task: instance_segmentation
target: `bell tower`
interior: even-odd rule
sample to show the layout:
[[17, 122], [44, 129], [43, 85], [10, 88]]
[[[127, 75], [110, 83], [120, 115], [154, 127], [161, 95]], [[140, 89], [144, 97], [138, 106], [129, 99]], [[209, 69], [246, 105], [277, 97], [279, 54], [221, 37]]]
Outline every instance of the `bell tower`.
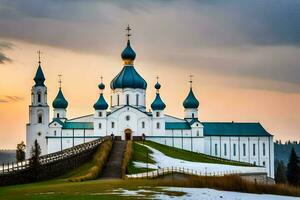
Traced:
[[35, 84], [31, 90], [31, 103], [29, 106], [29, 122], [26, 126], [26, 146], [27, 144], [26, 153], [26, 158], [30, 158], [31, 150], [35, 140], [37, 140], [41, 148], [41, 155], [47, 154], [46, 137], [48, 131], [49, 117], [49, 107], [47, 103], [47, 88], [44, 83], [45, 79], [42, 69], [41, 65], [40, 56], [41, 52], [38, 50], [38, 55], [39, 59], [38, 64], [38, 68], [36, 74], [34, 78]]

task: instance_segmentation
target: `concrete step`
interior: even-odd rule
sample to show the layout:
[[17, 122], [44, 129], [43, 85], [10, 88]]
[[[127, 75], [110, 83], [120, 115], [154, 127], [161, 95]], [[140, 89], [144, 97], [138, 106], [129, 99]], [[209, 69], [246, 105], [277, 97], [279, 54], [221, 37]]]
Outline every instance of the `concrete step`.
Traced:
[[114, 141], [113, 144], [112, 149], [109, 156], [108, 160], [103, 170], [101, 178], [122, 178], [121, 169], [122, 161], [126, 146], [126, 141]]

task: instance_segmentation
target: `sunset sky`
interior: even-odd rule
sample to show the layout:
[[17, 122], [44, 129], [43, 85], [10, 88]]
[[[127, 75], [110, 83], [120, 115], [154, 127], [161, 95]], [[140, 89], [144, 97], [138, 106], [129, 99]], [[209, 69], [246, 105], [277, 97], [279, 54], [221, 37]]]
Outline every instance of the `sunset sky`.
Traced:
[[134, 66], [148, 83], [147, 94], [147, 104], [148, 108], [154, 98], [156, 76], [160, 77], [162, 97], [167, 106], [165, 112], [183, 118], [183, 101], [188, 92], [190, 74], [194, 75], [194, 91], [200, 102], [199, 112], [200, 121], [227, 121], [260, 122], [276, 139], [289, 140], [300, 140], [300, 1], [296, 0], [229, 0], [225, 1], [211, 0], [186, 1], [174, 0], [135, 0], [128, 2], [123, 1], [71, 0], [0, 0], [0, 149], [15, 148], [16, 144], [25, 139], [25, 126], [28, 121], [28, 108], [30, 101], [30, 93], [37, 66], [37, 51], [42, 50], [42, 66], [46, 79], [46, 85], [48, 89], [48, 102], [50, 107], [58, 89], [58, 74], [62, 74], [62, 86], [64, 94], [69, 103], [67, 117], [71, 118], [93, 113], [93, 106], [99, 95], [97, 86], [102, 75], [106, 84], [105, 97], [108, 102], [110, 92], [109, 83], [122, 68], [122, 62], [120, 55], [126, 44], [125, 29], [128, 23], [132, 28], [131, 44], [137, 54]]

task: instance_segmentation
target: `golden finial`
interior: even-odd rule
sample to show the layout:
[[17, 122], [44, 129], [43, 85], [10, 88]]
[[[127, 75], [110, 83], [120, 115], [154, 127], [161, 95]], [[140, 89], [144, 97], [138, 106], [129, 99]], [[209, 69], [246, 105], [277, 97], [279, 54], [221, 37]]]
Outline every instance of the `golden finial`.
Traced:
[[60, 74], [58, 75], [59, 79], [58, 84], [59, 82], [59, 87], [61, 90], [62, 80], [61, 79], [62, 75]]
[[127, 33], [126, 35], [128, 40], [129, 40], [131, 35], [130, 31], [132, 30], [129, 25], [129, 23], [126, 29], [124, 29], [128, 32]]
[[189, 81], [190, 85], [190, 88], [192, 88], [193, 79], [192, 81], [193, 77], [193, 75], [191, 75], [193, 74], [189, 75], [190, 79]]

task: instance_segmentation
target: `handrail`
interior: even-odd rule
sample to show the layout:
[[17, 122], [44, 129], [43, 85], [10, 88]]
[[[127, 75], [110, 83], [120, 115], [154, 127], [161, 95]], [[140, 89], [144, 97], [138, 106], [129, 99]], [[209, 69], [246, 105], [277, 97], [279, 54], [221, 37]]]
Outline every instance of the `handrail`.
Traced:
[[[42, 166], [50, 163], [55, 162], [66, 159], [78, 154], [88, 151], [93, 148], [94, 148], [100, 144], [104, 141], [110, 138], [111, 137], [104, 137], [106, 138], [101, 138], [86, 143], [80, 144], [70, 148], [65, 149], [61, 151], [45, 155], [39, 157], [39, 162]], [[6, 174], [24, 170], [30, 167], [30, 159], [27, 159], [21, 162], [13, 162], [5, 164], [0, 165], [0, 176]]]
[[179, 173], [184, 174], [198, 176], [216, 176], [235, 175], [242, 175], [261, 174], [268, 174], [265, 172], [242, 172], [238, 170], [231, 170], [219, 172], [213, 172], [215, 173], [209, 172], [203, 172], [199, 170], [195, 170], [186, 168], [178, 167], [165, 167], [167, 168], [162, 168], [155, 170], [142, 173], [141, 173], [126, 175], [127, 178], [155, 178], [159, 176], [164, 175], [175, 173]]

